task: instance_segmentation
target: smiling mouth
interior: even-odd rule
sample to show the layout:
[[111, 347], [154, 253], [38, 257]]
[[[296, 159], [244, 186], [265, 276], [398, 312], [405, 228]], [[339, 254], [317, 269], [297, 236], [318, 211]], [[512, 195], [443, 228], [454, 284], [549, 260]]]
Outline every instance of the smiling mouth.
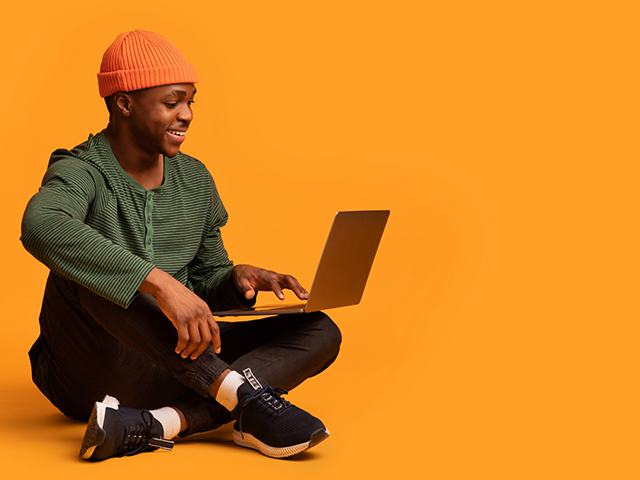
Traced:
[[186, 131], [168, 130], [167, 130], [170, 134], [178, 136], [185, 136]]

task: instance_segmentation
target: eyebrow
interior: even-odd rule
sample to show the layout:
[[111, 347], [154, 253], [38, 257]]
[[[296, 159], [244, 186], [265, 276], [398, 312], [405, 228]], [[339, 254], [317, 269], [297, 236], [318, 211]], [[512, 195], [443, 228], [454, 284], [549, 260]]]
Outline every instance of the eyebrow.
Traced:
[[[177, 90], [173, 90], [165, 96], [167, 97], [175, 95], [187, 95], [187, 92], [183, 90], [179, 90], [175, 89]], [[192, 95], [195, 95], [197, 91], [197, 90], [198, 89], [194, 88]]]

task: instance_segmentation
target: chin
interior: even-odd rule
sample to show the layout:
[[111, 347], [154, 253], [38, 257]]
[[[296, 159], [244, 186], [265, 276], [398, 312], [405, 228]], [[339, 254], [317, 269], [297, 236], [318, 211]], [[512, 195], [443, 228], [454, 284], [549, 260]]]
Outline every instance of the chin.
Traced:
[[173, 157], [177, 155], [180, 151], [180, 148], [178, 147], [173, 147], [169, 148], [165, 148], [162, 150], [162, 154], [167, 157]]

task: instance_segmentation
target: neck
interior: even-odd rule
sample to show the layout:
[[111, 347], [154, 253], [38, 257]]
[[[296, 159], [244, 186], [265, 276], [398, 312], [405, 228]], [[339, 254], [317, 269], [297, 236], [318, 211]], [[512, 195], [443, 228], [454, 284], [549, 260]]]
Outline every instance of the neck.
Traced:
[[160, 153], [150, 153], [144, 150], [135, 142], [131, 132], [125, 129], [121, 129], [110, 122], [105, 131], [105, 136], [117, 161], [125, 172], [146, 189], [155, 188], [163, 184], [164, 178], [164, 156]]

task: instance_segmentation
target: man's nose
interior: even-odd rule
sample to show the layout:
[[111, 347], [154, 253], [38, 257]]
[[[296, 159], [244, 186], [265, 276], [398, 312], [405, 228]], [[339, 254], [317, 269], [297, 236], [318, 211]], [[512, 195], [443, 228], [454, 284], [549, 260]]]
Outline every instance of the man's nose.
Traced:
[[190, 106], [189, 105], [185, 105], [180, 108], [180, 110], [178, 114], [178, 120], [183, 121], [189, 123], [192, 121], [193, 117], [193, 112]]

